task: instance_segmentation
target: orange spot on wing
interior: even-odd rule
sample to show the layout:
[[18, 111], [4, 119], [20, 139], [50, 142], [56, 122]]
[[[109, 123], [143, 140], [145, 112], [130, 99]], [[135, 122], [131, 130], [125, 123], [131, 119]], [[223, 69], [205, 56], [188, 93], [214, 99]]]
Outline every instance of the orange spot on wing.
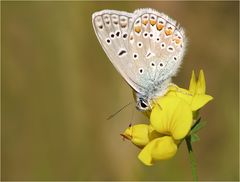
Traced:
[[150, 24], [153, 25], [157, 24], [156, 23], [156, 20], [150, 20]]
[[156, 26], [158, 31], [159, 30], [163, 30], [161, 29], [165, 26], [162, 24], [158, 24]]
[[175, 39], [176, 44], [178, 44], [182, 41], [180, 39]]
[[172, 34], [174, 32], [170, 29], [166, 29], [165, 32], [166, 35], [168, 36]]
[[141, 22], [145, 25], [148, 23], [148, 19], [147, 21], [146, 19]]
[[181, 39], [178, 37], [176, 37], [172, 40], [174, 40], [176, 44], [180, 44], [181, 43]]
[[141, 31], [141, 27], [139, 26], [137, 26], [134, 28], [135, 32], [140, 33]]

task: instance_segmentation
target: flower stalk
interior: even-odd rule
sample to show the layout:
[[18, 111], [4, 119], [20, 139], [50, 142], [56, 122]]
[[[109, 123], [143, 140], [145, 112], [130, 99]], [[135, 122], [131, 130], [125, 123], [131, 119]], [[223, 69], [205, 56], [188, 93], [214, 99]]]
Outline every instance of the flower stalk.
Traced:
[[187, 145], [189, 156], [190, 161], [191, 165], [192, 174], [193, 178], [194, 181], [198, 181], [198, 177], [197, 172], [196, 162], [192, 147], [191, 140], [191, 135], [185, 138], [185, 140]]

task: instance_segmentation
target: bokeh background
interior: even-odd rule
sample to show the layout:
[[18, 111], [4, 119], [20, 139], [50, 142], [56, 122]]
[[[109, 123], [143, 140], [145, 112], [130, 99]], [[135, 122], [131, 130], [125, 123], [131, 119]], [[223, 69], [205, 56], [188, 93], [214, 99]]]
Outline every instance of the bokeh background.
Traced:
[[197, 161], [197, 167], [200, 180], [239, 180], [239, 126], [238, 122], [239, 112], [239, 76], [239, 2], [164, 2], [160, 1], [152, 2], [50, 2], [1, 2], [1, 54], [2, 58], [1, 73], [2, 84], [1, 91], [2, 101], [1, 146], [2, 180], [192, 180], [190, 164], [185, 143], [180, 148], [176, 156], [170, 160], [160, 162], [152, 167], [146, 167], [136, 158], [139, 150], [128, 141], [123, 141], [119, 134], [131, 123], [147, 122], [147, 118], [135, 110], [134, 103], [110, 120], [105, 119], [133, 99], [131, 90], [111, 64], [97, 40], [91, 24], [91, 16], [93, 12], [104, 9], [117, 9], [131, 12], [138, 8], [149, 7], [154, 8], [167, 14], [178, 21], [185, 28], [189, 41], [188, 50], [178, 76], [174, 78], [174, 82], [182, 87], [188, 87], [191, 71], [195, 70], [204, 69], [207, 82], [207, 93], [213, 96], [214, 100], [207, 105], [201, 112], [202, 118], [208, 121], [207, 126], [199, 132], [201, 140], [193, 145]]

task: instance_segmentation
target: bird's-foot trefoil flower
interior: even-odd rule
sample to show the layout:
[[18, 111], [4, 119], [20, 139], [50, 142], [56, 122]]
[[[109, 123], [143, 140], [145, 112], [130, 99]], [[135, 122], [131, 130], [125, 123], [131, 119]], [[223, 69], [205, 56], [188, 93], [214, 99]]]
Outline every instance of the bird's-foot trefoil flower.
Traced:
[[176, 153], [178, 148], [183, 140], [187, 139], [191, 142], [198, 140], [199, 138], [196, 133], [202, 126], [202, 123], [198, 115], [200, 109], [211, 100], [214, 98], [209, 95], [205, 95], [206, 89], [206, 85], [203, 71], [201, 69], [198, 79], [196, 79], [194, 71], [192, 72], [192, 76], [190, 82], [189, 89], [185, 89], [181, 88], [176, 85], [169, 85], [168, 90], [164, 96], [160, 97], [153, 102], [155, 103], [151, 111], [147, 115], [150, 121], [149, 124], [139, 124], [130, 126], [126, 129], [122, 135], [123, 136], [131, 141], [135, 145], [141, 149], [140, 153], [137, 155], [140, 161], [149, 166], [154, 164], [156, 161], [169, 159], [173, 157]]

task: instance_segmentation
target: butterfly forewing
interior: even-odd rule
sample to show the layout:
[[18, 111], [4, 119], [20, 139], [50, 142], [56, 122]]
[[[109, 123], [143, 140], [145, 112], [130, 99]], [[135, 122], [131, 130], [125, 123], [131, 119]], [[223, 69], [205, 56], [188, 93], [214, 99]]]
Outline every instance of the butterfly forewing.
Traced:
[[129, 40], [129, 35], [131, 28], [133, 20], [132, 18], [132, 14], [124, 12], [111, 10], [102, 10], [104, 11], [97, 12], [93, 14], [92, 18], [94, 29], [98, 39], [110, 60], [115, 67], [120, 73], [128, 83], [136, 92], [140, 92], [141, 87], [137, 82], [136, 76], [132, 70], [133, 65], [134, 66], [131, 58], [132, 52]]

